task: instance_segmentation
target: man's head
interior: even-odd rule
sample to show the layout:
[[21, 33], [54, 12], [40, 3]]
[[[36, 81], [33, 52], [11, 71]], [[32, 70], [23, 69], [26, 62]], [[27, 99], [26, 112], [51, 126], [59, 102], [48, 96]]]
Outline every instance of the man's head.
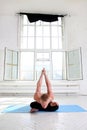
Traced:
[[44, 108], [46, 108], [48, 104], [48, 94], [45, 93], [41, 95], [40, 100], [41, 106]]
[[41, 95], [41, 100], [43, 101], [47, 101], [48, 97], [49, 96], [45, 93]]

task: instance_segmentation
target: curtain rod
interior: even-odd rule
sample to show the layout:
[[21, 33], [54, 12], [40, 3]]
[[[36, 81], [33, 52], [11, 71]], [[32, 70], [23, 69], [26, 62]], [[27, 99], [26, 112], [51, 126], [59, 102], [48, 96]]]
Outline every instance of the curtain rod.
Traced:
[[19, 15], [26, 14], [34, 14], [47, 15], [54, 15], [63, 16], [67, 16], [69, 14], [57, 14], [45, 13], [34, 13], [22, 12], [18, 12], [20, 13], [15, 13]]

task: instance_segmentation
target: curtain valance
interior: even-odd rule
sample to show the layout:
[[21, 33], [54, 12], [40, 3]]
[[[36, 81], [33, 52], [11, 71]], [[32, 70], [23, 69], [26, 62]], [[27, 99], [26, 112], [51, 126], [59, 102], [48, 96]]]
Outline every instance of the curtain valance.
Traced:
[[46, 14], [32, 13], [22, 13], [22, 12], [18, 14], [23, 15], [27, 15], [29, 21], [31, 22], [35, 22], [39, 20], [46, 21], [44, 22], [49, 22], [58, 21], [58, 17], [64, 17], [66, 15], [56, 15], [50, 14]]

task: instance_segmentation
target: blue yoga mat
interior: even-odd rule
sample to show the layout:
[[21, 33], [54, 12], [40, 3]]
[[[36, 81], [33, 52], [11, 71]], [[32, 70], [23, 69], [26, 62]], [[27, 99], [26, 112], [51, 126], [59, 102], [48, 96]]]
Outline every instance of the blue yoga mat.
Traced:
[[[10, 106], [3, 110], [2, 113], [28, 113], [30, 110], [31, 109], [29, 105], [12, 105], [14, 106]], [[78, 105], [60, 105], [59, 109], [56, 111], [54, 112], [87, 112], [87, 110], [86, 110]]]

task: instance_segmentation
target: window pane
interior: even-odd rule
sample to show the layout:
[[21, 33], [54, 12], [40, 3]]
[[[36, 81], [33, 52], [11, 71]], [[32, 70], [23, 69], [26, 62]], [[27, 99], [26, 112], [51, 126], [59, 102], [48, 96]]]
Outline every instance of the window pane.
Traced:
[[[22, 70], [26, 70], [33, 71], [34, 59], [34, 53], [32, 52], [21, 52], [21, 68]], [[26, 59], [27, 59], [27, 60], [26, 61]]]
[[[30, 79], [29, 75], [34, 72], [34, 52], [21, 52], [21, 73], [22, 71], [21, 75], [21, 79], [25, 78], [23, 79], [29, 79], [29, 77]], [[31, 78], [32, 80], [33, 78], [34, 77]], [[31, 76], [32, 76], [32, 75], [31, 74]]]
[[34, 49], [34, 37], [28, 37], [28, 49]]
[[15, 80], [18, 78], [17, 73], [17, 66], [13, 66], [12, 69], [12, 79]]
[[[50, 73], [50, 61], [37, 61], [36, 64], [36, 70], [35, 68], [36, 72], [36, 79], [38, 79], [41, 73], [41, 71], [44, 67], [48, 73], [49, 71]], [[50, 75], [49, 74], [49, 76], [50, 76]]]
[[12, 64], [12, 51], [8, 50], [6, 50], [6, 63], [11, 64]]
[[34, 74], [33, 73], [35, 72], [30, 71], [26, 72], [28, 71], [22, 71], [21, 74], [21, 78], [20, 76], [21, 80], [34, 80]]
[[42, 38], [40, 37], [36, 37], [36, 49], [42, 49]]
[[46, 36], [50, 36], [50, 26], [44, 26], [43, 29], [43, 35]]
[[14, 51], [13, 54], [13, 64], [16, 64], [17, 66], [17, 63], [18, 61], [17, 62], [18, 58], [17, 59], [18, 55], [17, 57], [18, 53]]
[[39, 19], [36, 23], [36, 26], [38, 26], [42, 25], [42, 21], [40, 20]]
[[50, 61], [37, 61], [36, 64], [36, 71], [41, 71], [44, 67], [48, 72], [50, 69]]
[[53, 71], [53, 79], [62, 79], [62, 65], [63, 61], [62, 63], [63, 59], [63, 53], [61, 52], [54, 52], [52, 53], [52, 57]]
[[22, 36], [27, 36], [27, 28], [28, 30], [27, 26], [23, 26]]
[[31, 23], [28, 19], [28, 26], [35, 26], [35, 22], [33, 22]]
[[12, 70], [11, 65], [5, 65], [5, 79], [7, 80], [11, 80]]
[[26, 25], [27, 25], [28, 20], [26, 15], [23, 15], [23, 24]]
[[58, 27], [58, 36], [60, 36], [61, 38], [62, 34], [62, 28], [60, 27]]
[[59, 44], [59, 49], [62, 49], [62, 37], [59, 37], [59, 43], [58, 46]]
[[36, 36], [42, 36], [42, 26], [37, 26], [36, 29]]
[[43, 59], [47, 60], [45, 59], [49, 60], [49, 53], [37, 53], [37, 60], [45, 60]]
[[58, 49], [58, 38], [56, 37], [52, 37], [52, 49]]
[[50, 37], [46, 37], [43, 39], [44, 41], [43, 49], [50, 49]]
[[53, 25], [57, 26], [58, 25], [58, 21], [53, 21], [55, 22], [51, 22], [51, 25]]
[[58, 30], [57, 26], [52, 26], [52, 36], [58, 36]]
[[34, 36], [34, 26], [28, 26], [28, 36]]
[[48, 22], [42, 22], [43, 25], [48, 25], [49, 27], [50, 23]]
[[49, 71], [50, 71], [50, 61], [44, 61], [43, 65], [46, 70]]
[[21, 40], [21, 48], [23, 49], [27, 48], [27, 37], [22, 37]]

